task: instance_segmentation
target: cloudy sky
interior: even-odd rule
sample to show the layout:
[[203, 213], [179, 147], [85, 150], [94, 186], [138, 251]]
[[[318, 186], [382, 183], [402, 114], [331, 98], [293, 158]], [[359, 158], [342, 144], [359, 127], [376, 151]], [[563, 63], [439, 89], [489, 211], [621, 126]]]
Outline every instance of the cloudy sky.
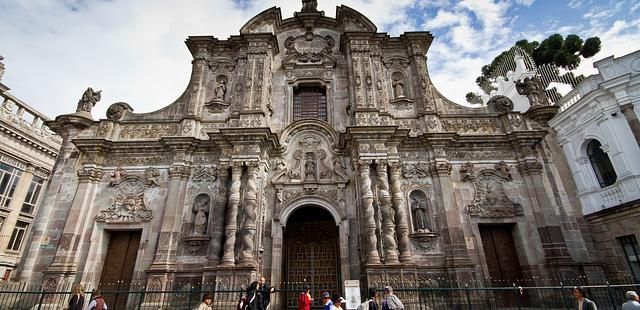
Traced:
[[[0, 53], [7, 68], [2, 83], [11, 88], [11, 92], [50, 117], [75, 111], [77, 101], [87, 86], [103, 90], [102, 100], [94, 111], [94, 118], [103, 118], [107, 107], [117, 101], [126, 101], [138, 112], [149, 112], [163, 107], [174, 101], [183, 91], [189, 79], [191, 57], [183, 41], [190, 35], [212, 35], [221, 39], [238, 34], [239, 28], [249, 19], [264, 9], [274, 6], [281, 7], [283, 18], [289, 17], [302, 6], [300, 0], [187, 0], [0, 0]], [[640, 0], [466, 0], [460, 1], [438, 0], [319, 0], [319, 9], [334, 17], [336, 5], [345, 4], [365, 14], [378, 26], [378, 30], [396, 36], [406, 31], [429, 31], [436, 37], [427, 55], [430, 72], [436, 86], [445, 96], [457, 102], [464, 102], [464, 93], [475, 90], [474, 81], [482, 66], [519, 39], [540, 40], [554, 33], [577, 34], [582, 37], [599, 36], [603, 43], [603, 50], [592, 59], [584, 61], [579, 71], [593, 73], [592, 61], [612, 55], [621, 56], [640, 48]]]

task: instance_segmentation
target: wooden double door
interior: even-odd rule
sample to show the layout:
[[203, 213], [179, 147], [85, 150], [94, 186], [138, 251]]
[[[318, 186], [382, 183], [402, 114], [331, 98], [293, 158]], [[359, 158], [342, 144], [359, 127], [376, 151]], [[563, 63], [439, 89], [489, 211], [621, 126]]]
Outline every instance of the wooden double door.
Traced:
[[[514, 225], [480, 225], [479, 228], [488, 269], [492, 287], [511, 287], [515, 284], [521, 283], [522, 278], [522, 272], [513, 237], [513, 233]], [[499, 305], [506, 306], [515, 306], [519, 304], [523, 305], [527, 302], [525, 296], [518, 296], [516, 301], [516, 296], [512, 290], [494, 294]]]
[[131, 287], [131, 282], [133, 279], [135, 264], [139, 247], [141, 235], [141, 231], [111, 231], [109, 243], [100, 279], [100, 286], [105, 293], [104, 296], [105, 302], [110, 309], [126, 309], [128, 294], [117, 294], [112, 292], [119, 291], [129, 291]]

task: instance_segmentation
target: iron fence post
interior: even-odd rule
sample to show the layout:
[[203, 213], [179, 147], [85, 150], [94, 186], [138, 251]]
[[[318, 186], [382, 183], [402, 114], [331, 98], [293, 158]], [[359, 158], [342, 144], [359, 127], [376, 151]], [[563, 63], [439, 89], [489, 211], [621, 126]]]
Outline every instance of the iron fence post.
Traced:
[[141, 307], [144, 301], [145, 291], [145, 287], [142, 287], [140, 293], [140, 297], [138, 306], [138, 310], [141, 310]]
[[188, 305], [188, 309], [192, 309], [192, 300], [193, 288], [189, 283], [189, 292]]
[[521, 309], [521, 305], [520, 304], [518, 292], [519, 288], [515, 286], [515, 283], [512, 283], [512, 284], [514, 288], [515, 297], [516, 305], [519, 310]]
[[465, 284], [466, 297], [467, 299], [468, 309], [471, 309], [470, 291], [470, 290], [467, 284]]
[[608, 293], [610, 300], [611, 304], [615, 310], [616, 307], [615, 300], [614, 301], [613, 295], [611, 289], [610, 283], [607, 281], [606, 281]]
[[41, 310], [42, 304], [44, 300], [45, 292], [45, 290], [42, 290], [40, 297], [40, 299], [38, 303], [38, 307], [37, 310]]
[[566, 310], [571, 309], [568, 306], [565, 293], [565, 289], [563, 283], [561, 282], [560, 281], [561, 293], [563, 299], [563, 303]]

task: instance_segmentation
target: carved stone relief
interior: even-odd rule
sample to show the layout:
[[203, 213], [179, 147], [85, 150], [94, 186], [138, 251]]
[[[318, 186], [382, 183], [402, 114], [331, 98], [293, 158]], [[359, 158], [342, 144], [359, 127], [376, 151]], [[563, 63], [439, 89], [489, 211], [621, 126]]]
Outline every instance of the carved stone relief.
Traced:
[[126, 181], [117, 184], [117, 190], [112, 205], [100, 211], [96, 218], [96, 222], [117, 223], [137, 223], [150, 221], [153, 216], [152, 210], [148, 209], [144, 197], [145, 189], [145, 185], [140, 179], [127, 179]]
[[508, 180], [505, 176], [498, 172], [493, 170], [484, 170], [479, 173], [474, 183], [475, 189], [475, 198], [472, 204], [468, 206], [467, 211], [470, 216], [491, 217], [511, 217], [523, 215], [523, 210], [520, 204], [512, 201], [505, 193], [504, 185]]

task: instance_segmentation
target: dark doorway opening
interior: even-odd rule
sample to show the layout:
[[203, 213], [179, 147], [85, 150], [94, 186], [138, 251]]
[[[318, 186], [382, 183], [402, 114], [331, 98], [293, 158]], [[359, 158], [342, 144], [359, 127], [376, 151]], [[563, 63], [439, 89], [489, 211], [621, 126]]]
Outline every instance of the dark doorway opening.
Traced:
[[331, 293], [338, 292], [340, 285], [340, 267], [338, 251], [338, 228], [331, 214], [322, 208], [314, 206], [308, 206], [297, 210], [290, 216], [286, 224], [284, 235], [283, 276], [287, 287], [286, 309], [297, 309], [297, 301], [305, 285], [309, 285], [311, 289], [311, 294], [314, 299], [312, 307], [322, 309], [321, 300], [322, 292], [326, 291]]
[[105, 302], [110, 309], [126, 309], [127, 299], [128, 295], [114, 293], [117, 291], [128, 291], [133, 277], [135, 264], [139, 247], [141, 235], [141, 231], [111, 231], [109, 243], [100, 279], [100, 286], [105, 293], [104, 296]]
[[[513, 229], [516, 225], [480, 225], [479, 228], [486, 261], [488, 267], [491, 285], [494, 287], [512, 287], [514, 283], [516, 285], [523, 280], [521, 266], [519, 262], [513, 237]], [[497, 304], [501, 306], [506, 306], [527, 305], [528, 303], [524, 296], [519, 296], [517, 301], [512, 290], [497, 293], [496, 291], [495, 295]]]

